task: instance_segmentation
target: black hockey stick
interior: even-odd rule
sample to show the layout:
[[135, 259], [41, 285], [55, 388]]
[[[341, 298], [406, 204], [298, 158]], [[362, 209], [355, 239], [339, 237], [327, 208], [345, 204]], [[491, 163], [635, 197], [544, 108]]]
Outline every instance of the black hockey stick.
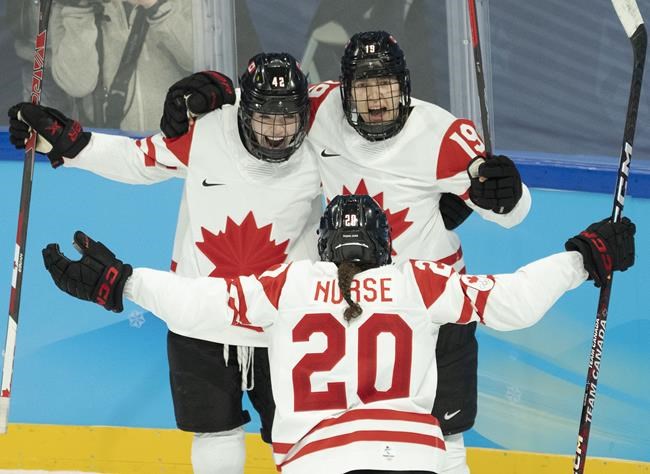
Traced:
[[[619, 221], [621, 218], [626, 191], [641, 90], [647, 43], [647, 35], [644, 23], [635, 0], [612, 0], [612, 3], [628, 37], [630, 38], [633, 50], [633, 71], [624, 132], [612, 213], [612, 221]], [[585, 465], [589, 435], [595, 401], [597, 385], [602, 355], [612, 282], [611, 277], [601, 287], [587, 375], [575, 457], [573, 469], [574, 474], [583, 474]]]
[[485, 82], [479, 32], [478, 18], [475, 0], [468, 0], [468, 7], [473, 49], [475, 70], [479, 100], [481, 115], [481, 122], [486, 153], [491, 155], [492, 151], [492, 147], [490, 135], [490, 124], [488, 112], [485, 88]]
[[[37, 135], [33, 130], [26, 144], [17, 230], [9, 311], [8, 325], [5, 344], [3, 370], [0, 397], [0, 434], [6, 433], [7, 429], [17, 329], [18, 325], [25, 251], [34, 166]], [[52, 0], [40, 0], [38, 27], [38, 32], [36, 37], [31, 88], [31, 102], [35, 104], [40, 103], [40, 99], [45, 60], [47, 29]]]

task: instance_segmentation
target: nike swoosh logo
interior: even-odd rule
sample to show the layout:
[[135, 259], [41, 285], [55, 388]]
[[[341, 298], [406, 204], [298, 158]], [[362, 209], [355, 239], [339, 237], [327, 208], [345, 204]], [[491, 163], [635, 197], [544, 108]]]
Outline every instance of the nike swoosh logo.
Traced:
[[449, 420], [451, 419], [459, 413], [462, 411], [460, 409], [456, 411], [451, 413], [445, 412], [445, 414], [443, 416], [444, 420]]
[[203, 186], [205, 187], [218, 186], [225, 185], [225, 183], [208, 183], [207, 180], [208, 179], [204, 179], [202, 183]]
[[324, 157], [335, 157], [342, 156], [339, 154], [331, 153], [327, 153], [326, 149], [323, 149], [321, 153], [321, 156]]

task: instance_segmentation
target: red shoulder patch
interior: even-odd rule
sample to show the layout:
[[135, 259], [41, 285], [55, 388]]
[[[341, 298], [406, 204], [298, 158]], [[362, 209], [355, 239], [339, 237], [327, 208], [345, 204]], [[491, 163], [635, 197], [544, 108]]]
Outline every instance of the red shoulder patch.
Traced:
[[180, 162], [187, 166], [189, 162], [190, 152], [193, 137], [194, 123], [192, 123], [186, 133], [178, 137], [170, 138], [163, 137], [163, 140], [168, 150], [172, 152]]
[[324, 82], [313, 84], [309, 86], [310, 114], [309, 127], [311, 128], [316, 116], [316, 113], [326, 97], [335, 89], [339, 87], [340, 83], [336, 81], [324, 81]]
[[258, 278], [269, 300], [274, 307], [278, 310], [279, 299], [284, 285], [286, 281], [288, 270], [291, 264], [278, 264], [262, 273]]
[[449, 277], [454, 270], [450, 267], [435, 262], [416, 260], [410, 260], [415, 278], [417, 284], [424, 303], [426, 308], [430, 308], [441, 295], [444, 291]]
[[444, 179], [466, 171], [469, 161], [477, 156], [484, 156], [485, 150], [485, 146], [472, 121], [464, 119], [457, 119], [451, 125], [446, 132], [441, 144], [437, 164], [437, 179]]

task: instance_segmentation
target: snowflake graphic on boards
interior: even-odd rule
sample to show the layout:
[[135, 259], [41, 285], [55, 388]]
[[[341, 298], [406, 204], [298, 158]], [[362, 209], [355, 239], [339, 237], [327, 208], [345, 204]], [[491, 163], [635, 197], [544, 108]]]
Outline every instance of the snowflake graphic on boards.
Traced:
[[130, 313], [128, 318], [129, 322], [129, 326], [140, 329], [144, 324], [146, 320], [145, 321], [144, 313], [141, 311], [135, 310]]

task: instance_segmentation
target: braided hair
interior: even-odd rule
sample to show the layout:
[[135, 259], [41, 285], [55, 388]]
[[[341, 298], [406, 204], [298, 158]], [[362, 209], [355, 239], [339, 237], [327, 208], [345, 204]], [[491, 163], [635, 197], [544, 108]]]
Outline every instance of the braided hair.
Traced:
[[338, 285], [345, 300], [349, 305], [344, 311], [344, 319], [349, 322], [362, 314], [362, 309], [359, 303], [354, 301], [351, 296], [350, 290], [352, 281], [356, 275], [368, 269], [377, 267], [377, 264], [364, 264], [356, 262], [344, 261], [338, 265]]

